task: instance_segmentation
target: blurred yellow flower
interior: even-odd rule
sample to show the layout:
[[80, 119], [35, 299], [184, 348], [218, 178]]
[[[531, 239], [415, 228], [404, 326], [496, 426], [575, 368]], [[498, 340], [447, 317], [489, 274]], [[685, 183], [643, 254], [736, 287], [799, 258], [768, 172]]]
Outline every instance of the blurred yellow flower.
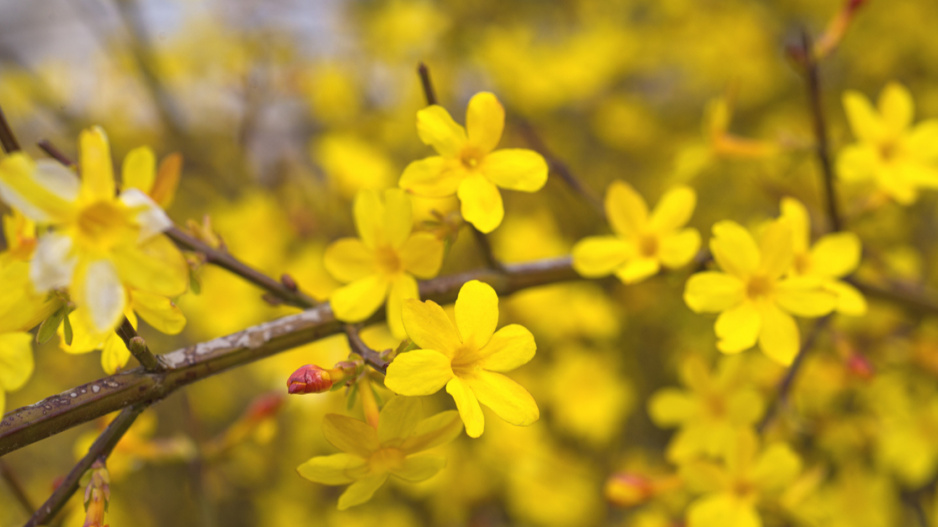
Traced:
[[405, 169], [399, 182], [400, 187], [421, 196], [432, 197], [445, 197], [458, 194], [463, 218], [482, 232], [489, 233], [499, 226], [504, 216], [503, 202], [498, 187], [534, 193], [545, 185], [548, 174], [548, 165], [540, 154], [528, 149], [505, 149], [493, 151], [502, 137], [505, 115], [503, 107], [492, 93], [483, 92], [475, 95], [469, 102], [466, 128], [457, 124], [443, 107], [435, 105], [420, 110], [417, 115], [417, 129], [421, 140], [435, 149], [439, 155], [410, 163]]
[[445, 466], [445, 459], [434, 456], [414, 456], [418, 453], [446, 443], [458, 436], [462, 427], [456, 411], [446, 411], [421, 420], [419, 401], [412, 398], [397, 397], [390, 400], [381, 411], [377, 430], [364, 422], [344, 415], [326, 414], [323, 424], [323, 433], [327, 440], [345, 453], [315, 457], [297, 467], [298, 474], [311, 481], [328, 485], [340, 485], [351, 484], [339, 498], [338, 509], [343, 510], [368, 501], [391, 475], [410, 482], [424, 481], [437, 473]]
[[938, 120], [928, 120], [912, 127], [914, 104], [908, 90], [900, 84], [894, 82], [887, 85], [880, 94], [878, 108], [874, 109], [868, 99], [858, 92], [848, 90], [843, 97], [843, 102], [850, 126], [858, 142], [843, 149], [838, 158], [837, 166], [840, 177], [848, 181], [875, 181], [878, 188], [901, 204], [909, 204], [916, 200], [920, 187], [938, 188]]
[[416, 278], [428, 279], [436, 275], [442, 263], [444, 244], [432, 234], [424, 232], [412, 233], [413, 224], [411, 199], [403, 190], [387, 189], [382, 200], [378, 191], [363, 191], [358, 194], [354, 206], [354, 216], [359, 238], [343, 238], [331, 244], [324, 253], [324, 266], [335, 279], [348, 284], [332, 292], [330, 300], [336, 318], [348, 322], [358, 322], [369, 318], [387, 298], [387, 322], [393, 334], [402, 339], [405, 334], [401, 318], [401, 305], [404, 300], [420, 298]]
[[610, 186], [605, 199], [605, 209], [615, 235], [594, 236], [583, 239], [573, 247], [573, 265], [578, 273], [586, 277], [599, 277], [613, 273], [625, 283], [636, 283], [656, 274], [662, 267], [675, 268], [685, 265], [695, 256], [700, 244], [700, 237], [697, 230], [690, 228], [682, 229], [692, 215], [697, 197], [691, 188], [684, 186], [676, 187], [665, 194], [650, 216], [647, 207], [641, 196], [627, 182], [615, 181]]
[[715, 327], [719, 350], [725, 353], [737, 353], [752, 347], [757, 343], [765, 354], [782, 364], [789, 365], [799, 350], [800, 340], [798, 327], [792, 316], [817, 317], [829, 313], [836, 307], [837, 297], [832, 293], [823, 289], [821, 280], [811, 276], [786, 277], [793, 263], [794, 253], [792, 228], [786, 220], [780, 219], [774, 221], [765, 228], [758, 246], [749, 232], [733, 221], [722, 221], [714, 225], [710, 248], [717, 263], [724, 272], [710, 271], [693, 274], [686, 284], [684, 300], [694, 312], [720, 312]]
[[806, 209], [802, 203], [792, 198], [783, 198], [781, 205], [782, 217], [786, 219], [792, 228], [794, 256], [791, 272], [791, 276], [815, 276], [822, 280], [823, 288], [837, 295], [836, 311], [847, 315], [860, 316], [866, 313], [867, 306], [864, 296], [851, 285], [839, 279], [855, 271], [860, 264], [861, 244], [859, 237], [851, 232], [840, 232], [822, 236], [812, 247], [810, 242], [811, 236], [810, 218]]
[[394, 359], [388, 368], [385, 385], [394, 392], [408, 396], [429, 395], [446, 386], [447, 391], [454, 399], [469, 436], [477, 439], [483, 432], [484, 419], [480, 403], [492, 409], [497, 415], [511, 424], [525, 426], [534, 423], [539, 417], [539, 410], [533, 398], [523, 387], [499, 372], [510, 371], [530, 361], [537, 350], [533, 335], [521, 325], [511, 324], [495, 332], [498, 321], [498, 298], [493, 287], [474, 280], [462, 285], [455, 306], [455, 324], [438, 304], [431, 301], [421, 302], [410, 300], [404, 305], [403, 322], [409, 337], [421, 348], [400, 355]]
[[726, 447], [722, 464], [705, 461], [689, 462], [681, 467], [681, 476], [692, 491], [705, 494], [689, 505], [687, 512], [687, 527], [762, 527], [762, 522], [757, 507], [760, 501], [777, 496], [801, 474], [801, 459], [786, 444], [776, 443], [760, 449], [758, 439], [754, 432], [747, 429], [736, 436]]
[[30, 279], [38, 292], [67, 287], [76, 306], [72, 324], [102, 338], [119, 324], [128, 301], [126, 288], [130, 287], [169, 297], [182, 294], [188, 288], [188, 267], [180, 251], [161, 232], [173, 225], [166, 215], [146, 194], [135, 188], [126, 189], [118, 197], [107, 138], [99, 127], [82, 131], [80, 138], [81, 181], [69, 170], [51, 161], [34, 161], [22, 153], [11, 154], [0, 163], [0, 196], [12, 206], [37, 223], [54, 227], [40, 236], [30, 267]]
[[22, 331], [0, 333], [0, 415], [4, 413], [5, 403], [5, 392], [14, 391], [22, 387], [32, 374], [34, 366], [32, 350], [32, 334]]

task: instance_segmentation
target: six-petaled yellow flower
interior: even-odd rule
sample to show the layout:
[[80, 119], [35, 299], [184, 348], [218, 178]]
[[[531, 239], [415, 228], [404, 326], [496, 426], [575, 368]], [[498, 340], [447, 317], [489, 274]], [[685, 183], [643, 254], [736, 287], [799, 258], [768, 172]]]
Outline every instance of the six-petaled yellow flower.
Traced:
[[615, 235], [593, 236], [580, 241], [573, 249], [573, 266], [580, 275], [587, 277], [599, 277], [613, 273], [625, 283], [635, 283], [656, 274], [662, 267], [675, 268], [685, 265], [695, 256], [700, 244], [700, 236], [696, 229], [683, 228], [692, 215], [697, 197], [693, 190], [685, 186], [675, 188], [666, 193], [650, 216], [643, 198], [630, 186], [620, 180], [610, 185], [605, 201], [605, 209]]
[[792, 227], [794, 256], [791, 275], [796, 276], [816, 276], [822, 280], [824, 288], [837, 295], [837, 312], [853, 316], [865, 315], [867, 306], [864, 296], [855, 287], [840, 279], [855, 271], [859, 265], [861, 253], [861, 242], [856, 234], [849, 232], [839, 232], [823, 236], [812, 246], [810, 242], [811, 236], [810, 218], [806, 209], [802, 203], [792, 198], [783, 198], [781, 206], [782, 217], [786, 219]]
[[336, 318], [348, 322], [357, 322], [367, 319], [387, 300], [387, 321], [394, 336], [403, 337], [404, 331], [401, 319], [401, 304], [406, 299], [419, 298], [418, 284], [415, 277], [423, 279], [431, 278], [437, 274], [442, 263], [444, 243], [429, 232], [412, 233], [413, 222], [411, 198], [401, 189], [389, 189], [384, 192], [384, 200], [377, 191], [361, 191], [354, 202], [354, 219], [360, 238], [343, 238], [330, 245], [324, 254], [324, 264], [328, 272], [340, 281], [349, 283], [334, 292], [329, 299]]
[[338, 509], [343, 510], [368, 501], [391, 475], [409, 482], [424, 481], [440, 471], [446, 462], [443, 458], [416, 454], [446, 443], [457, 437], [463, 428], [456, 411], [446, 411], [421, 420], [419, 401], [413, 398], [397, 397], [390, 400], [381, 411], [377, 429], [362, 421], [344, 415], [330, 414], [324, 418], [323, 433], [327, 440], [344, 453], [313, 458], [296, 468], [301, 476], [314, 482], [329, 485], [351, 484], [339, 498]]
[[545, 185], [548, 175], [548, 166], [541, 154], [525, 149], [495, 149], [502, 136], [505, 117], [504, 108], [492, 93], [483, 92], [475, 95], [469, 102], [465, 128], [456, 123], [442, 106], [433, 105], [419, 111], [417, 115], [418, 134], [424, 143], [432, 146], [440, 155], [409, 163], [399, 181], [400, 187], [419, 195], [429, 197], [445, 197], [458, 194], [463, 218], [485, 234], [499, 227], [504, 215], [503, 203], [498, 187], [534, 193]]
[[165, 214], [145, 193], [132, 187], [118, 194], [107, 139], [101, 128], [90, 128], [80, 134], [80, 156], [81, 180], [69, 170], [51, 161], [34, 161], [22, 153], [11, 154], [0, 163], [0, 195], [8, 203], [39, 224], [52, 228], [40, 236], [30, 266], [30, 278], [37, 291], [44, 292], [67, 287], [76, 309], [72, 315], [73, 326], [103, 338], [121, 322], [128, 301], [127, 288], [134, 288], [167, 297], [181, 295], [188, 288], [188, 267], [181, 253], [162, 232], [173, 225]]
[[403, 322], [408, 335], [421, 348], [399, 355], [388, 368], [384, 384], [395, 393], [412, 396], [432, 394], [444, 387], [454, 399], [469, 436], [478, 437], [483, 433], [484, 419], [480, 403], [492, 409], [498, 416], [514, 425], [530, 425], [539, 418], [539, 410], [533, 398], [523, 387], [499, 372], [510, 371], [530, 361], [537, 350], [533, 335], [521, 325], [511, 324], [495, 332], [498, 320], [498, 298], [491, 286], [478, 281], [469, 281], [461, 287], [455, 306], [455, 324], [437, 303], [408, 300], [403, 308]]
[[792, 314], [807, 317], [817, 317], [831, 312], [836, 307], [837, 295], [823, 289], [821, 280], [811, 276], [788, 276], [794, 257], [792, 231], [788, 221], [782, 219], [771, 222], [765, 229], [758, 245], [748, 231], [733, 221], [723, 221], [714, 225], [710, 248], [717, 263], [723, 271], [708, 271], [695, 274], [687, 282], [684, 295], [685, 302], [695, 312], [720, 312], [715, 327], [719, 349], [725, 353], [737, 353], [752, 347], [757, 343], [765, 354], [782, 364], [789, 365], [797, 353], [800, 343], [799, 330]]
[[882, 191], [900, 203], [909, 204], [916, 200], [920, 188], [938, 188], [938, 120], [928, 120], [912, 126], [914, 107], [911, 95], [906, 88], [897, 83], [890, 83], [881, 92], [878, 102], [878, 110], [873, 108], [868, 99], [858, 92], [850, 91], [844, 95], [843, 102], [852, 131], [858, 142], [845, 148], [838, 157], [838, 175], [846, 181], [864, 181], [873, 180]]

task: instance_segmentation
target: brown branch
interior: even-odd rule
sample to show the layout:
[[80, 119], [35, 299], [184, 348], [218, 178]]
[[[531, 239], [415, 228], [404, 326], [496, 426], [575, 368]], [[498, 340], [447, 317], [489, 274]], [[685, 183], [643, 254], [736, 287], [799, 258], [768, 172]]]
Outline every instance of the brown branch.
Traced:
[[35, 513], [24, 527], [33, 527], [44, 524], [53, 518], [61, 509], [78, 488], [80, 479], [89, 468], [97, 461], [101, 459], [106, 459], [117, 444], [133, 423], [137, 416], [147, 407], [149, 403], [139, 403], [125, 408], [108, 426], [95, 441], [89, 449], [88, 453], [77, 463], [50, 497]]
[[797, 55], [797, 59], [804, 68], [805, 79], [808, 92], [808, 100], [813, 122], [813, 127], [816, 144], [816, 156], [821, 169], [825, 191], [827, 214], [830, 225], [832, 231], [840, 231], [844, 227], [839, 209], [835, 187], [835, 174], [831, 157], [825, 116], [823, 107], [819, 68], [813, 49], [811, 37], [806, 31], [802, 31], [802, 46]]
[[428, 105], [436, 105], [438, 102], [430, 75], [429, 68], [422, 61], [418, 66], [417, 70], [420, 78], [423, 91]]
[[386, 374], [387, 368], [389, 364], [382, 356], [379, 352], [367, 346], [361, 338], [359, 330], [355, 325], [347, 324], [344, 329], [350, 348], [352, 352], [362, 357], [366, 364], [382, 374]]
[[154, 372], [163, 369], [163, 367], [154, 354], [149, 350], [144, 339], [138, 335], [136, 331], [128, 319], [124, 318], [121, 324], [116, 331], [117, 335], [121, 338], [125, 345], [132, 354], [144, 368], [148, 372]]
[[[165, 367], [164, 371], [149, 373], [139, 368], [100, 379], [47, 398], [37, 403], [9, 412], [0, 423], [0, 456], [80, 424], [129, 406], [155, 402], [186, 385], [216, 374], [343, 331], [344, 324], [336, 320], [328, 302], [303, 312], [278, 319], [223, 337], [184, 348], [159, 356]], [[569, 258], [558, 258], [505, 266], [505, 270], [482, 269], [434, 279], [420, 284], [421, 297], [443, 303], [454, 301], [462, 284], [475, 279], [490, 283], [500, 295], [507, 295], [519, 290], [553, 283], [578, 279]], [[378, 312], [367, 322], [372, 323], [384, 321], [384, 312]]]
[[21, 149], [17, 140], [1, 108], [0, 111], [0, 147], [8, 154], [18, 151]]
[[795, 358], [777, 387], [777, 396], [768, 409], [759, 424], [757, 430], [760, 434], [764, 433], [779, 412], [787, 405], [789, 395], [795, 379], [800, 370], [805, 358], [823, 329], [828, 326], [833, 315], [827, 315], [815, 321], [816, 322], [802, 344]]
[[916, 315], [938, 315], [938, 302], [928, 295], [916, 291], [908, 290], [895, 286], [891, 288], [869, 283], [853, 278], [849, 278], [845, 280], [855, 287], [865, 295], [874, 298], [886, 301], [895, 304]]
[[37, 143], [38, 147], [44, 151], [48, 155], [64, 166], [69, 167], [74, 166], [74, 162], [66, 155], [47, 139], [43, 139]]

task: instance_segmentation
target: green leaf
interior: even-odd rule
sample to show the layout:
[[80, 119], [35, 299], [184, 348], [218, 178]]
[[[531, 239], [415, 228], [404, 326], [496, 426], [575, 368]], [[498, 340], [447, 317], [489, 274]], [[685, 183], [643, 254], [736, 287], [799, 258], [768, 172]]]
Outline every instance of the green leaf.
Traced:
[[63, 306], [42, 322], [37, 333], [37, 341], [39, 344], [43, 344], [52, 338], [68, 312], [67, 307]]
[[64, 336], [66, 344], [70, 346], [73, 340], [73, 330], [67, 312], [63, 319], [64, 323]]
[[196, 274], [194, 270], [190, 274], [189, 287], [191, 292], [195, 295], [199, 295], [201, 292], [201, 288], [200, 283]]
[[348, 394], [347, 405], [347, 411], [351, 411], [354, 406], [358, 389], [357, 383], [351, 387]]

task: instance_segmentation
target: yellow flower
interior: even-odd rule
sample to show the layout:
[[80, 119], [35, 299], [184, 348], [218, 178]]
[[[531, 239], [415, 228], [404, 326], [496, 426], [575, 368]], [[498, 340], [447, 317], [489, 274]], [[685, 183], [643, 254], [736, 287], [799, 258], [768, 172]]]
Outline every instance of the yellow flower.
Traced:
[[861, 242], [856, 234], [849, 232], [838, 232], [821, 237], [812, 247], [810, 243], [811, 231], [809, 214], [802, 203], [792, 198], [783, 198], [781, 206], [782, 217], [786, 219], [792, 228], [794, 256], [791, 275], [796, 276], [815, 276], [822, 280], [824, 289], [837, 295], [837, 312], [848, 315], [860, 316], [866, 313], [867, 306], [864, 296], [851, 285], [839, 279], [855, 271], [859, 264], [861, 252]]
[[779, 443], [770, 445], [760, 450], [756, 434], [748, 429], [741, 432], [726, 445], [722, 464], [705, 461], [690, 462], [681, 467], [681, 474], [691, 491], [705, 494], [687, 506], [687, 527], [762, 527], [762, 522], [756, 505], [769, 498], [776, 498], [801, 474], [801, 459], [787, 445]]
[[443, 107], [435, 105], [420, 110], [417, 115], [418, 134], [424, 143], [432, 146], [440, 155], [409, 163], [399, 181], [400, 187], [421, 196], [432, 197], [445, 197], [458, 194], [463, 218], [482, 232], [491, 232], [500, 225], [504, 215], [503, 203], [498, 187], [527, 192], [536, 192], [547, 182], [548, 165], [540, 154], [526, 149], [505, 149], [493, 151], [501, 139], [505, 118], [504, 109], [492, 93], [483, 92], [475, 95], [469, 103], [465, 128], [456, 123]]
[[909, 204], [916, 200], [919, 187], [938, 188], [938, 120], [929, 120], [912, 127], [914, 105], [908, 89], [897, 83], [889, 83], [879, 96], [878, 112], [862, 94], [852, 91], [844, 93], [843, 102], [852, 131], [858, 142], [845, 148], [838, 157], [838, 172], [841, 178], [850, 181], [860, 181], [873, 180], [882, 191], [900, 203]]
[[786, 277], [794, 258], [792, 229], [786, 220], [774, 220], [764, 229], [760, 246], [743, 227], [732, 221], [723, 221], [714, 225], [710, 248], [717, 263], [724, 272], [710, 271], [694, 274], [687, 282], [684, 295], [685, 302], [695, 312], [720, 312], [715, 327], [719, 350], [725, 353], [737, 353], [752, 347], [757, 343], [766, 355], [784, 365], [790, 364], [799, 350], [800, 340], [798, 327], [792, 316], [817, 317], [831, 312], [836, 307], [837, 297], [832, 293], [824, 290], [819, 279], [809, 276]]
[[689, 389], [664, 388], [655, 393], [649, 403], [649, 415], [658, 426], [665, 427], [679, 426], [680, 430], [671, 439], [666, 453], [671, 461], [681, 461], [700, 455], [717, 456], [740, 430], [753, 426], [758, 421], [764, 410], [763, 400], [756, 388], [746, 383], [747, 377], [739, 357], [725, 357], [720, 363], [717, 372], [711, 372], [697, 355], [683, 362], [681, 372], [682, 383]]
[[476, 438], [483, 433], [484, 421], [480, 403], [490, 408], [501, 418], [514, 425], [528, 426], [539, 418], [539, 411], [535, 401], [523, 387], [499, 372], [510, 371], [530, 361], [537, 350], [533, 335], [521, 325], [511, 324], [495, 332], [498, 320], [498, 298], [491, 286], [475, 280], [463, 284], [455, 305], [455, 325], [439, 305], [433, 302], [406, 301], [403, 311], [403, 322], [408, 335], [421, 348], [399, 355], [388, 368], [385, 385], [394, 392], [410, 396], [434, 394], [445, 385], [447, 391], [454, 399], [469, 436]]
[[576, 244], [573, 250], [573, 266], [580, 275], [587, 277], [599, 277], [613, 273], [625, 283], [639, 282], [657, 273], [661, 267], [675, 268], [685, 265], [695, 256], [700, 244], [700, 236], [695, 228], [682, 229], [692, 215], [697, 197], [691, 187], [679, 186], [666, 193], [650, 216], [644, 200], [631, 186], [621, 181], [615, 181], [610, 186], [605, 199], [605, 209], [615, 235], [588, 237]]
[[53, 227], [40, 237], [30, 265], [30, 279], [39, 293], [67, 287], [76, 306], [72, 319], [74, 325], [102, 338], [119, 324], [128, 302], [126, 287], [134, 288], [168, 297], [182, 294], [188, 286], [188, 267], [181, 253], [161, 232], [172, 225], [166, 215], [147, 195], [134, 188], [124, 190], [118, 197], [106, 136], [99, 127], [83, 131], [80, 137], [81, 181], [69, 170], [49, 161], [34, 161], [22, 153], [13, 154], [0, 162], [0, 195], [12, 206], [39, 224]]
[[323, 424], [323, 433], [327, 440], [345, 453], [313, 458], [296, 468], [301, 476], [314, 482], [329, 485], [351, 484], [339, 498], [338, 509], [343, 510], [368, 501], [391, 475], [410, 482], [419, 482], [430, 478], [443, 468], [446, 459], [433, 456], [415, 456], [415, 454], [449, 442], [459, 434], [462, 428], [457, 412], [448, 411], [420, 420], [420, 402], [412, 398], [397, 397], [390, 400], [381, 411], [377, 430], [364, 422], [344, 415], [327, 414]]
[[5, 392], [14, 391], [22, 387], [32, 374], [34, 366], [32, 350], [32, 334], [22, 331], [0, 333], [0, 415], [4, 413], [5, 403]]
[[360, 238], [344, 238], [336, 241], [327, 248], [324, 257], [325, 268], [335, 279], [349, 284], [334, 291], [329, 300], [336, 317], [347, 322], [357, 322], [369, 318], [387, 298], [387, 320], [394, 336], [403, 337], [404, 331], [401, 319], [401, 304], [406, 299], [419, 298], [418, 285], [415, 276], [422, 279], [431, 278], [437, 274], [442, 262], [444, 243], [431, 234], [424, 232], [412, 233], [412, 206], [410, 197], [400, 189], [389, 189], [384, 192], [384, 201], [376, 191], [363, 191], [358, 194], [354, 206], [355, 223]]

